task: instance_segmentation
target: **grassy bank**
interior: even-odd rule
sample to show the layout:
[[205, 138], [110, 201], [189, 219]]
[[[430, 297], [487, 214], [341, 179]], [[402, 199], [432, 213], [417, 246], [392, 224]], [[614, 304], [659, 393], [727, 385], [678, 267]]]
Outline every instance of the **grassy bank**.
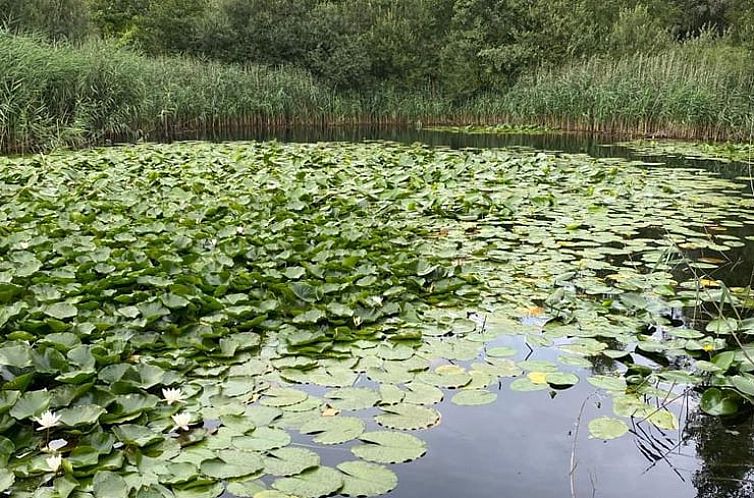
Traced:
[[535, 123], [561, 129], [604, 132], [613, 134], [720, 140], [749, 140], [754, 128], [754, 69], [751, 53], [741, 48], [732, 48], [721, 42], [698, 40], [655, 55], [636, 54], [613, 60], [595, 58], [559, 69], [545, 70], [521, 79], [505, 97], [499, 112], [510, 117], [512, 122]]

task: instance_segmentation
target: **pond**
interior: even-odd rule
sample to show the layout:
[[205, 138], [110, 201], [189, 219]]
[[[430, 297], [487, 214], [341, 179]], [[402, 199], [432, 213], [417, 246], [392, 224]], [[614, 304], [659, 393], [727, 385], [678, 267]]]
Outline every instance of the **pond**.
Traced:
[[[20, 496], [165, 496], [188, 497], [369, 495], [453, 497], [620, 497], [638, 495], [709, 498], [751, 496], [754, 491], [754, 427], [748, 402], [753, 365], [739, 343], [753, 333], [754, 205], [748, 165], [646, 155], [599, 138], [574, 135], [473, 135], [405, 129], [331, 128], [266, 132], [244, 137], [202, 137], [217, 140], [252, 139], [256, 142], [193, 142], [116, 148], [0, 160], [0, 219], [5, 227], [0, 247], [0, 376], [3, 381], [0, 413], [0, 485]], [[36, 430], [48, 408], [62, 417], [46, 430]]]

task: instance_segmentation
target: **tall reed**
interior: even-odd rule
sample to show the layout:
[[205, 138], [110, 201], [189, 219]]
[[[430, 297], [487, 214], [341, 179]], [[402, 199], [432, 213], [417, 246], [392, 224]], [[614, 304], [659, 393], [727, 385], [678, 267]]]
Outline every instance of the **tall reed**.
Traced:
[[433, 118], [450, 111], [440, 101], [420, 92], [409, 94], [386, 88], [367, 95], [341, 94], [315, 81], [309, 73], [298, 69], [227, 65], [179, 57], [149, 58], [106, 42], [94, 41], [75, 47], [63, 44], [53, 45], [32, 37], [22, 37], [0, 32], [0, 150], [31, 150], [62, 146], [79, 146], [110, 139], [138, 138], [161, 139], [190, 135], [225, 134], [239, 128], [300, 124], [410, 121]]
[[679, 138], [749, 140], [754, 122], [754, 59], [749, 51], [729, 46], [723, 42], [701, 39], [655, 54], [634, 54], [614, 60], [595, 58], [556, 69], [545, 69], [523, 78], [502, 98], [489, 98], [474, 105], [487, 107], [486, 112], [507, 116], [510, 121], [532, 123], [573, 130], [597, 131], [615, 134], [665, 136]]

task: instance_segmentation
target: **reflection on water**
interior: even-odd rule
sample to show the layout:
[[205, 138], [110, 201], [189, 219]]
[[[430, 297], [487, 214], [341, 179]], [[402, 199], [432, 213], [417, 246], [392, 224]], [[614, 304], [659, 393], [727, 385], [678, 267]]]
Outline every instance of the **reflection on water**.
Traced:
[[695, 442], [697, 455], [700, 464], [693, 474], [693, 482], [699, 498], [749, 498], [754, 495], [754, 478], [752, 456], [754, 452], [754, 424], [750, 417], [736, 424], [725, 424], [719, 420], [695, 414], [689, 421], [686, 430], [687, 436]]
[[[664, 431], [639, 420], [633, 420], [631, 435], [608, 443], [588, 439], [586, 427], [578, 427], [578, 440], [573, 444], [582, 404], [585, 409], [581, 419], [587, 420], [611, 400], [593, 397], [594, 389], [585, 381], [572, 389], [551, 393], [514, 393], [503, 383], [496, 403], [478, 408], [458, 407], [445, 400], [439, 408], [443, 416], [443, 424], [420, 435], [429, 445], [428, 455], [412, 464], [393, 467], [401, 484], [391, 495], [397, 498], [431, 497], [436, 498], [457, 497], [498, 498], [509, 497], [550, 498], [571, 496], [571, 460], [577, 463], [573, 479], [575, 495], [581, 497], [620, 498], [630, 496], [717, 498], [741, 498], [754, 496], [754, 424], [751, 418], [726, 422], [704, 415], [698, 407], [698, 396], [693, 391], [673, 402], [683, 428], [679, 431]], [[528, 147], [540, 150], [587, 154], [597, 157], [621, 157], [651, 162], [661, 162], [670, 167], [701, 168], [731, 179], [749, 174], [749, 166], [676, 158], [635, 156], [625, 148], [610, 146], [608, 138], [568, 134], [542, 135], [467, 135], [410, 129], [377, 129], [365, 127], [332, 127], [328, 128], [301, 128], [258, 131], [240, 136], [207, 136], [175, 137], [224, 141], [236, 139], [275, 140], [297, 142], [383, 140], [456, 148]], [[749, 286], [754, 267], [754, 244], [750, 243], [725, 253], [728, 260], [710, 275], [730, 286]], [[329, 465], [342, 461], [347, 447], [327, 448], [322, 454], [323, 463]], [[605, 355], [594, 358], [593, 372], [597, 374], [613, 371], [617, 363]], [[531, 359], [556, 359], [557, 351], [544, 348], [535, 351]], [[726, 227], [730, 235], [751, 236], [752, 226]], [[521, 339], [507, 338], [499, 344], [521, 346], [520, 351], [526, 349]], [[653, 229], [652, 233], [642, 233], [641, 237], [664, 238], [661, 230]], [[701, 253], [692, 253], [693, 258], [706, 256]], [[674, 272], [689, 271], [679, 266]], [[299, 443], [306, 444], [308, 438], [302, 437]]]

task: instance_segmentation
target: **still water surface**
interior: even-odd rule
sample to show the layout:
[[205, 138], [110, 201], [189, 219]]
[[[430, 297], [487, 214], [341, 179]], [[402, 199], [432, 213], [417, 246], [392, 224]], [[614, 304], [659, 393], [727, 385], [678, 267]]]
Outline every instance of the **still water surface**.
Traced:
[[[499, 385], [497, 402], [481, 407], [461, 407], [451, 404], [447, 398], [437, 407], [443, 418], [440, 425], [419, 435], [428, 445], [428, 454], [414, 463], [392, 466], [399, 478], [399, 487], [389, 495], [398, 498], [537, 498], [584, 497], [749, 498], [754, 496], [754, 424], [751, 417], [726, 422], [701, 414], [695, 395], [675, 401], [674, 411], [679, 415], [681, 430], [663, 431], [636, 419], [628, 436], [608, 442], [589, 439], [586, 422], [602, 412], [611, 399], [594, 396], [595, 389], [586, 382], [548, 397], [544, 392], [517, 393], [508, 389], [507, 381]], [[665, 163], [647, 167], [679, 167], [705, 169], [730, 180], [748, 174], [749, 166], [679, 158], [641, 157], [624, 148], [610, 145], [610, 138], [578, 135], [470, 135], [410, 129], [380, 129], [352, 127], [271, 130], [236, 136], [190, 137], [217, 140], [277, 140], [283, 142], [302, 142], [383, 140], [459, 148], [527, 147], [537, 150], [588, 154], [595, 157], [618, 157]], [[731, 260], [714, 276], [732, 286], [749, 285], [754, 266], [754, 244], [750, 243], [725, 254]], [[542, 347], [529, 352], [522, 339], [505, 337], [494, 344], [512, 346], [521, 352], [516, 359], [554, 360], [560, 352]], [[324, 465], [334, 465], [350, 457], [348, 445], [319, 449]], [[605, 373], [612, 365], [596, 364], [592, 373]], [[751, 235], [751, 226], [731, 235]], [[379, 429], [373, 421], [367, 418], [368, 430]], [[296, 442], [306, 445], [310, 439], [300, 435]], [[576, 464], [572, 480], [572, 461]], [[742, 195], [752, 195], [750, 188]], [[359, 385], [370, 386], [366, 380]]]

